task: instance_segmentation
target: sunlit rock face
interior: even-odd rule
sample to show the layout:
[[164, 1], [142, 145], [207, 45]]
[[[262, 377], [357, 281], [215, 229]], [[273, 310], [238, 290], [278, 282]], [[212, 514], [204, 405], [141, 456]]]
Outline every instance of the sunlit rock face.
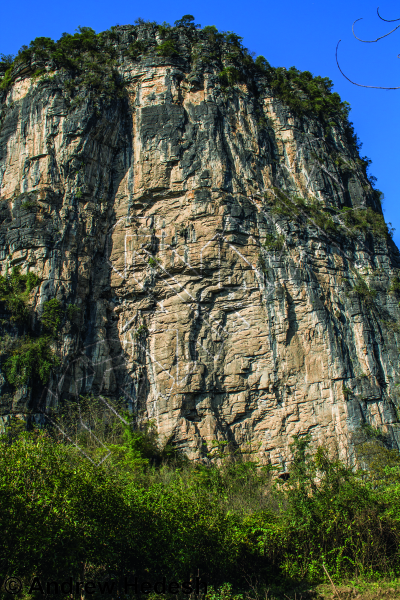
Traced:
[[[193, 459], [205, 459], [215, 442], [229, 442], [264, 463], [286, 464], [293, 435], [310, 433], [316, 442], [338, 447], [343, 456], [347, 453], [352, 431], [365, 421], [388, 432], [396, 444], [399, 439], [396, 403], [399, 378], [399, 299], [393, 282], [399, 274], [400, 256], [389, 235], [363, 220], [363, 213], [383, 224], [378, 196], [371, 187], [343, 123], [334, 122], [329, 133], [317, 115], [297, 116], [275, 95], [262, 71], [224, 87], [217, 67], [192, 57], [194, 44], [207, 44], [207, 35], [184, 26], [173, 33], [181, 53], [169, 57], [157, 56], [158, 29], [150, 25], [114, 28], [118, 71], [127, 94], [96, 106], [84, 89], [75, 103], [66, 88], [67, 74], [47, 66], [50, 76], [42, 79], [23, 71], [2, 94], [0, 130], [0, 255], [3, 274], [14, 265], [37, 274], [41, 281], [30, 296], [32, 332], [39, 331], [43, 302], [57, 297], [65, 308], [72, 303], [81, 309], [74, 320], [64, 319], [52, 346], [61, 361], [45, 384], [34, 378], [19, 390], [9, 384], [3, 368], [1, 408], [4, 420], [9, 413], [31, 414], [40, 421], [67, 400], [92, 393], [110, 402], [122, 398], [140, 419], [155, 419], [161, 439], [170, 439]], [[22, 336], [28, 329], [12, 323], [4, 303], [1, 308], [3, 335]], [[155, 47], [133, 59], [127, 50], [135, 39], [150, 40]]]

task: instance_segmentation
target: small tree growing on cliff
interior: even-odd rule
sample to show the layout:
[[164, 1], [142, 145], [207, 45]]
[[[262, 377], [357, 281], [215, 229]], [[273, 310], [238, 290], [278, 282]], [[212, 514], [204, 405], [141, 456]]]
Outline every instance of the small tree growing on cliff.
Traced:
[[174, 22], [174, 26], [177, 27], [190, 27], [192, 26], [196, 28], [200, 28], [202, 26], [194, 23], [194, 19], [195, 20], [193, 15], [184, 15], [182, 18]]

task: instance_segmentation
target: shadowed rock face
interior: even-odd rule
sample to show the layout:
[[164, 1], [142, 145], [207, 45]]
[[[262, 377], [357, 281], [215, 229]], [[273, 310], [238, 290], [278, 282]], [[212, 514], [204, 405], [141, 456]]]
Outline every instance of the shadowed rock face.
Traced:
[[[358, 161], [358, 152], [348, 140], [344, 124], [337, 123], [326, 138], [323, 123], [313, 116], [297, 117], [273, 95], [262, 72], [223, 90], [217, 68], [189, 58], [192, 45], [202, 41], [202, 33], [180, 27], [175, 35], [182, 51], [176, 58], [159, 57], [153, 52], [133, 60], [125, 51], [136, 37], [159, 43], [156, 27], [120, 27], [117, 34], [118, 70], [126, 85], [127, 96], [98, 107], [82, 92], [80, 104], [73, 103], [64, 86], [68, 75], [61, 71], [42, 81], [25, 72], [2, 94], [0, 141], [0, 255], [3, 275], [7, 265], [36, 272], [42, 283], [31, 293], [31, 330], [39, 331], [43, 303], [53, 297], [82, 309], [74, 321], [65, 320], [53, 346], [62, 361], [45, 386], [35, 379], [16, 391], [2, 375], [2, 418], [13, 412], [39, 415], [58, 408], [63, 401], [87, 393], [128, 402], [139, 418], [155, 418], [161, 436], [170, 438], [192, 458], [203, 458], [215, 440], [228, 441], [253, 452], [264, 462], [285, 463], [293, 434], [309, 433], [320, 443], [337, 444], [345, 454], [351, 431], [365, 421], [388, 430], [395, 443], [399, 442], [397, 408], [399, 299], [389, 286], [399, 274], [400, 256], [390, 237], [373, 224], [383, 221], [379, 203]], [[1, 308], [3, 335], [21, 336], [29, 325], [13, 326], [4, 304]], [[368, 227], [356, 226], [369, 214]]]

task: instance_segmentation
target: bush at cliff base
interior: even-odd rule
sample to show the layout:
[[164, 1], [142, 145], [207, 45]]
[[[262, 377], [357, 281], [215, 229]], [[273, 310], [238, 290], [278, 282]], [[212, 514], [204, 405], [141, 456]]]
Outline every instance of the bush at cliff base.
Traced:
[[251, 581], [259, 586], [300, 581], [317, 582], [325, 577], [324, 567], [335, 581], [345, 577], [380, 577], [398, 574], [400, 526], [400, 457], [373, 440], [363, 444], [369, 470], [352, 470], [337, 460], [332, 460], [322, 447], [311, 453], [309, 438], [295, 438], [292, 445], [293, 457], [290, 480], [284, 482], [271, 475], [271, 471], [250, 462], [230, 461], [218, 467], [197, 466], [186, 463], [151, 465], [149, 447], [144, 443], [146, 435], [127, 434], [120, 445], [113, 445], [108, 459], [99, 464], [85, 456], [74, 445], [57, 440], [46, 431], [35, 430], [14, 436], [3, 435], [0, 445], [1, 560], [0, 573], [2, 580], [13, 575], [29, 582], [35, 575], [45, 580], [72, 577], [76, 579], [134, 576], [155, 580], [160, 576], [182, 580], [199, 573], [215, 586], [228, 581], [237, 589], [245, 589]]

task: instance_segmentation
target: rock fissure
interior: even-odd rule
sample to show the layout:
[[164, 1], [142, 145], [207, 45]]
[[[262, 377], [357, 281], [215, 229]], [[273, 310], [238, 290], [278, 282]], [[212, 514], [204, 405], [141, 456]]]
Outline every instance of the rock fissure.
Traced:
[[[0, 405], [2, 419], [16, 412], [40, 421], [67, 400], [90, 394], [125, 402], [139, 419], [155, 419], [160, 436], [173, 442], [193, 459], [205, 459], [213, 441], [227, 441], [237, 448], [250, 443], [253, 454], [265, 463], [286, 464], [292, 435], [311, 433], [314, 438], [348, 452], [351, 431], [365, 421], [388, 432], [394, 445], [400, 443], [398, 408], [400, 313], [393, 283], [400, 275], [400, 255], [383, 220], [378, 193], [372, 186], [345, 108], [318, 77], [322, 104], [315, 103], [309, 87], [310, 75], [270, 68], [265, 60], [255, 64], [240, 44], [188, 27], [172, 28], [166, 41], [152, 24], [114, 28], [96, 38], [87, 30], [52, 46], [40, 64], [43, 74], [36, 76], [34, 43], [5, 74], [0, 85], [0, 259], [2, 277], [15, 265], [40, 277], [40, 288], [29, 297], [30, 328], [38, 334], [44, 302], [57, 297], [64, 312], [55, 343], [59, 360], [45, 384], [35, 381], [18, 390], [2, 375]], [[7, 308], [1, 305], [0, 329], [17, 343], [24, 330], [9, 323]], [[9, 354], [4, 349], [0, 359], [2, 374]]]

